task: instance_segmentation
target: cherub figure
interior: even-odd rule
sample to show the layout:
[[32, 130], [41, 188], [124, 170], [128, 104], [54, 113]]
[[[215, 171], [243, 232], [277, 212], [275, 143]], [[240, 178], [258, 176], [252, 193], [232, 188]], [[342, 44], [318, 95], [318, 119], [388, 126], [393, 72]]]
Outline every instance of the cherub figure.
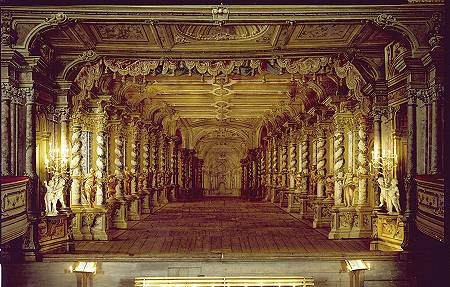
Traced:
[[394, 213], [395, 208], [395, 212], [399, 213], [401, 211], [400, 207], [399, 198], [399, 194], [398, 183], [397, 179], [393, 178], [391, 181], [388, 191], [387, 196], [387, 201], [391, 204], [387, 204], [388, 209], [388, 213]]
[[387, 204], [387, 197], [388, 189], [386, 181], [383, 177], [379, 177], [377, 180], [377, 182], [380, 188], [380, 202], [379, 207], [381, 207], [385, 205], [383, 204]]
[[57, 215], [58, 211], [57, 210], [57, 202], [60, 201], [62, 209], [66, 207], [64, 200], [64, 189], [66, 184], [66, 180], [64, 178], [59, 172], [55, 172], [53, 176], [50, 181], [44, 183], [46, 187], [47, 191], [44, 197], [45, 207], [45, 211], [47, 216], [52, 216]]

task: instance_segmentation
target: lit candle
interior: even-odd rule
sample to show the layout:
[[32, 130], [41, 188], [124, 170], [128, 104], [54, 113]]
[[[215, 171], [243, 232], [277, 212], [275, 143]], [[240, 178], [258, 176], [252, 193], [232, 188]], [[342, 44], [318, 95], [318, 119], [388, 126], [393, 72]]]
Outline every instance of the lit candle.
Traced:
[[49, 161], [47, 157], [48, 156], [45, 156], [45, 160], [44, 158], [46, 168], [50, 167], [49, 166]]

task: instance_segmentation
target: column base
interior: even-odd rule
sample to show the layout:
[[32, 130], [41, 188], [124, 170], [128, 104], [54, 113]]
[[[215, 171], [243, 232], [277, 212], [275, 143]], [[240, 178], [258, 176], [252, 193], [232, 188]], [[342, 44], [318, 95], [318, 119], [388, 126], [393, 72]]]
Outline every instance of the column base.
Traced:
[[137, 221], [141, 219], [140, 212], [140, 206], [139, 197], [138, 199], [137, 195], [133, 195], [127, 200], [128, 204], [128, 220], [135, 221]]
[[36, 218], [32, 218], [28, 225], [27, 229], [24, 235], [23, 235], [21, 256], [25, 262], [32, 262], [39, 261], [40, 258], [39, 253], [39, 246], [37, 243], [37, 231], [38, 219]]
[[330, 198], [315, 198], [313, 210], [314, 208], [314, 213], [313, 228], [317, 228], [330, 227], [331, 223], [331, 211], [333, 207], [334, 203], [334, 200]]
[[297, 193], [293, 192], [295, 193], [290, 193], [288, 196], [288, 206], [287, 211], [291, 213], [295, 213], [295, 217], [298, 218], [303, 219], [310, 218], [312, 217], [310, 213], [308, 211], [308, 199], [307, 195], [301, 193]]
[[168, 186], [164, 186], [160, 191], [159, 201], [159, 205], [161, 206], [165, 205], [169, 202], [168, 199], [169, 188]]
[[108, 217], [109, 212], [108, 207], [104, 206], [96, 206], [98, 207], [82, 208], [74, 208], [72, 209], [75, 215], [72, 221], [72, 235], [74, 240], [107, 240], [111, 239], [110, 230], [110, 223]]
[[402, 219], [403, 217], [400, 215], [390, 215], [386, 213], [377, 213], [374, 218], [373, 225], [373, 235], [372, 240], [370, 244], [370, 250], [391, 251], [401, 251], [403, 250], [401, 246], [404, 239], [405, 225]]
[[158, 199], [159, 193], [157, 188], [153, 188], [152, 190], [151, 201], [150, 207], [152, 212], [158, 208], [159, 206], [159, 201]]
[[285, 188], [280, 188], [279, 193], [279, 197], [278, 206], [281, 208], [287, 208], [288, 206], [288, 199], [289, 189]]
[[331, 230], [328, 236], [329, 239], [336, 239], [359, 238], [370, 238], [372, 234], [372, 225], [371, 214], [372, 210], [368, 207], [354, 207], [334, 206], [331, 211]]
[[124, 229], [128, 228], [127, 215], [127, 202], [123, 200], [118, 200], [116, 208], [115, 213], [113, 216], [113, 226], [118, 229]]
[[150, 195], [151, 194], [145, 193], [140, 196], [141, 205], [142, 209], [141, 208], [141, 213], [146, 214], [152, 213], [151, 212]]

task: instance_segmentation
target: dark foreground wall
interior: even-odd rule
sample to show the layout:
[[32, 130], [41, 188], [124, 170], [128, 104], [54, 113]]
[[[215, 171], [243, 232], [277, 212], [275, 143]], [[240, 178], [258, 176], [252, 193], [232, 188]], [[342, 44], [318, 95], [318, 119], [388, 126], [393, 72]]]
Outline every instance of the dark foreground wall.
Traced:
[[[138, 276], [230, 276], [251, 275], [255, 276], [282, 275], [313, 276], [316, 286], [350, 286], [349, 273], [344, 270], [343, 257], [339, 255], [334, 256], [308, 257], [298, 258], [294, 257], [276, 258], [247, 259], [235, 257], [229, 258], [225, 255], [222, 260], [219, 255], [212, 258], [198, 260], [185, 258], [177, 260], [171, 259], [133, 258], [97, 259], [98, 265], [98, 272], [95, 276], [93, 282], [95, 287], [103, 286], [108, 287], [124, 287], [133, 286], [134, 278]], [[16, 287], [27, 286], [62, 286], [73, 287], [77, 286], [75, 274], [68, 272], [70, 266], [75, 263], [77, 259], [47, 258], [44, 262], [2, 265], [3, 286], [12, 286]], [[415, 279], [411, 266], [404, 255], [377, 255], [363, 256], [354, 254], [352, 258], [364, 258], [366, 262], [370, 264], [371, 270], [365, 271], [365, 287], [378, 286], [416, 286]]]

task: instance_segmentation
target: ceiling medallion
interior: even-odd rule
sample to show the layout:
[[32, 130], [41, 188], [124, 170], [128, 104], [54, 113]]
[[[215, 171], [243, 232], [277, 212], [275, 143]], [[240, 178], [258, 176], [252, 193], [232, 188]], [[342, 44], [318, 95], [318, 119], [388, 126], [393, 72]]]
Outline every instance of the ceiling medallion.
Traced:
[[265, 33], [268, 29], [270, 25], [224, 25], [220, 26], [214, 25], [178, 25], [175, 27], [178, 34], [178, 38], [183, 39], [183, 41], [188, 41], [187, 39], [202, 41], [212, 41], [235, 40], [245, 40], [257, 38]]

